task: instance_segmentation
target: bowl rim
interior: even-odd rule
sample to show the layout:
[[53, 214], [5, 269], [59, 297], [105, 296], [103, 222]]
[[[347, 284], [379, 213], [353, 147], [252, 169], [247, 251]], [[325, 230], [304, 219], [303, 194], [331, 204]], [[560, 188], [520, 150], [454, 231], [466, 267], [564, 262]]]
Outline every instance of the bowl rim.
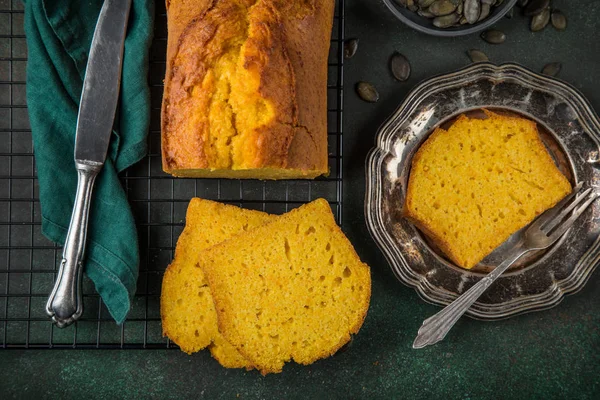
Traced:
[[446, 30], [439, 28], [422, 25], [406, 17], [394, 4], [394, 0], [383, 0], [384, 3], [391, 12], [400, 20], [407, 25], [416, 30], [423, 33], [440, 37], [455, 37], [467, 35], [480, 32], [493, 25], [507, 14], [516, 4], [517, 0], [507, 0], [501, 5], [502, 9], [498, 12], [480, 22], [473, 25], [463, 25], [467, 28], [462, 28], [451, 30]]

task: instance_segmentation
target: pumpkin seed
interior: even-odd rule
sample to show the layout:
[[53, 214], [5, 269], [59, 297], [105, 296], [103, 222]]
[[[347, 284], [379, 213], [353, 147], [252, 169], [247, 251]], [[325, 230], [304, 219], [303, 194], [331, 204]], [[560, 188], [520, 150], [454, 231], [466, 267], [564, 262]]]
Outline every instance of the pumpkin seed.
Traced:
[[479, 50], [475, 49], [470, 49], [467, 53], [470, 58], [474, 63], [479, 62], [484, 62], [489, 61], [489, 59], [486, 54]]
[[481, 12], [480, 16], [477, 21], [481, 21], [489, 16], [489, 15], [491, 11], [491, 6], [488, 4], [482, 4], [481, 8]]
[[[420, 16], [425, 18], [434, 19], [433, 23], [435, 27], [444, 28], [466, 24], [474, 24], [488, 17], [491, 13], [492, 7], [496, 7], [503, 3], [503, 0], [393, 0], [399, 5], [415, 12]], [[437, 17], [447, 17], [448, 18], [439, 18]], [[453, 16], [449, 15], [456, 14]]]
[[529, 1], [530, 0], [518, 0], [517, 4], [521, 7], [523, 8], [526, 7]]
[[450, 27], [454, 25], [459, 21], [461, 17], [457, 14], [456, 13], [452, 13], [452, 14], [441, 16], [436, 17], [433, 21], [434, 26], [438, 27], [439, 28], [445, 28]]
[[492, 29], [493, 30], [488, 30], [482, 33], [481, 36], [485, 41], [491, 44], [499, 44], [503, 43], [506, 39], [506, 35], [502, 32], [501, 31]]
[[435, 0], [428, 9], [429, 12], [436, 16], [443, 16], [448, 15], [454, 12], [457, 7], [457, 3], [450, 0]]
[[[476, 23], [479, 19], [481, 12], [482, 5], [479, 0], [465, 0], [464, 5], [464, 15], [468, 23], [472, 24]], [[485, 4], [488, 6], [489, 10], [489, 5]]]
[[424, 9], [430, 6], [435, 0], [418, 0], [418, 6], [422, 9]]
[[548, 8], [544, 10], [541, 13], [534, 16], [531, 21], [531, 25], [530, 27], [531, 31], [535, 32], [543, 30], [548, 24], [550, 20], [550, 12]]
[[371, 84], [367, 82], [358, 82], [356, 86], [356, 90], [358, 94], [361, 99], [367, 102], [376, 103], [379, 99], [379, 94], [375, 87]]
[[554, 28], [560, 31], [564, 31], [566, 29], [567, 25], [567, 21], [566, 17], [561, 11], [557, 10], [553, 10], [551, 14], [551, 18], [552, 24]]
[[390, 60], [390, 67], [393, 77], [399, 81], [406, 81], [409, 77], [411, 72], [411, 68], [410, 63], [407, 58], [403, 55], [397, 52], [395, 52], [392, 56]]
[[435, 16], [426, 10], [422, 10], [422, 9], [418, 11], [417, 14], [423, 17], [431, 19], [435, 17]]
[[548, 64], [543, 67], [542, 72], [543, 74], [551, 76], [557, 76], [560, 71], [563, 65], [559, 62], [554, 62]]
[[531, 0], [525, 9], [524, 14], [526, 16], [534, 16], [538, 15], [544, 11], [545, 9], [549, 7], [550, 0]]
[[353, 57], [356, 53], [358, 48], [359, 39], [353, 38], [345, 41], [344, 46], [344, 57], [345, 59], [349, 59]]

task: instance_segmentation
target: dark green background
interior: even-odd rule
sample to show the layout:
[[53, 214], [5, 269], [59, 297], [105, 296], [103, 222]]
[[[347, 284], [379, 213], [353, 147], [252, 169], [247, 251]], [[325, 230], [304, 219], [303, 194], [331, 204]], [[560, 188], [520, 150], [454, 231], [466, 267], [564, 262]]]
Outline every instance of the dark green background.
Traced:
[[[222, 369], [205, 351], [191, 356], [171, 350], [61, 351], [13, 350], [0, 353], [0, 397], [44, 398], [48, 397], [149, 398], [237, 398], [486, 398], [600, 398], [600, 274], [597, 270], [580, 293], [568, 297], [556, 308], [493, 323], [465, 319], [460, 321], [444, 342], [426, 349], [413, 351], [411, 344], [422, 321], [440, 309], [420, 301], [415, 291], [399, 284], [367, 232], [362, 212], [364, 193], [364, 159], [373, 142], [378, 127], [416, 83], [433, 75], [454, 70], [470, 63], [465, 50], [476, 48], [484, 50], [493, 62], [516, 61], [537, 71], [552, 60], [564, 63], [560, 77], [580, 89], [596, 109], [600, 111], [600, 43], [598, 39], [600, 0], [554, 1], [554, 5], [564, 11], [569, 19], [568, 31], [560, 33], [551, 28], [535, 34], [528, 31], [528, 20], [521, 16], [502, 20], [498, 25], [508, 36], [506, 43], [496, 46], [486, 44], [477, 36], [446, 39], [423, 36], [398, 23], [379, 0], [346, 0], [346, 36], [360, 38], [359, 53], [345, 64], [344, 155], [344, 229], [365, 261], [372, 266], [373, 292], [371, 307], [363, 328], [347, 351], [309, 366], [287, 365], [282, 374], [263, 377], [257, 373]], [[388, 59], [394, 50], [402, 52], [411, 62], [413, 71], [408, 83], [395, 83], [388, 71]], [[358, 99], [352, 88], [358, 80], [371, 81], [380, 90], [381, 100], [376, 104], [367, 104]]]

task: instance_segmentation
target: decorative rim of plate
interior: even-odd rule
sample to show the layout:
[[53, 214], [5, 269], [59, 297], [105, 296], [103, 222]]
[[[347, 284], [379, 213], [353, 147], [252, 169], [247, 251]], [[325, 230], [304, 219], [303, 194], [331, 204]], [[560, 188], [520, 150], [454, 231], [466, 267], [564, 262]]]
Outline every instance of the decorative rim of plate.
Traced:
[[[385, 157], [393, 154], [392, 141], [398, 134], [398, 128], [409, 121], [410, 117], [428, 97], [448, 87], [471, 83], [478, 80], [486, 79], [495, 82], [510, 80], [530, 88], [544, 90], [551, 88], [552, 92], [568, 103], [576, 113], [584, 131], [594, 143], [596, 150], [600, 148], [600, 120], [589, 102], [579, 90], [569, 84], [552, 77], [540, 75], [523, 66], [512, 63], [497, 65], [486, 62], [474, 64], [450, 73], [437, 75], [418, 84], [406, 97], [399, 106], [381, 126], [376, 135], [375, 146], [368, 154], [366, 162], [365, 220], [371, 236], [383, 253], [395, 275], [406, 286], [413, 287], [422, 299], [429, 303], [444, 306], [455, 300], [459, 294], [431, 284], [425, 276], [419, 274], [411, 268], [405, 255], [384, 226], [382, 203], [384, 197], [383, 188], [383, 174], [380, 173]], [[510, 299], [502, 304], [489, 304], [475, 303], [466, 314], [475, 319], [497, 320], [528, 312], [547, 309], [555, 306], [561, 302], [565, 295], [575, 293], [583, 287], [600, 261], [600, 236], [595, 234], [593, 242], [587, 251], [580, 257], [571, 274], [564, 279], [556, 280], [543, 293]], [[597, 158], [584, 161], [596, 168], [600, 167], [600, 149]], [[529, 115], [519, 110], [524, 116]], [[487, 105], [481, 105], [477, 108], [482, 108]]]

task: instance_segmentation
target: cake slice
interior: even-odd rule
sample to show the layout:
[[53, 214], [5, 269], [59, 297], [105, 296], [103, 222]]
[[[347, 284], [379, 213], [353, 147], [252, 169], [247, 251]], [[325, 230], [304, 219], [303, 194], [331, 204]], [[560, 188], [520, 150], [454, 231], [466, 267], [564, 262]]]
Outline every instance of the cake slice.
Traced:
[[281, 216], [274, 221], [203, 251], [200, 256], [201, 264], [208, 278], [216, 307], [220, 332], [249, 362], [263, 373], [280, 372], [285, 362], [292, 359], [301, 364], [308, 364], [333, 354], [350, 339], [351, 334], [357, 333], [363, 322], [369, 306], [371, 283], [369, 267], [361, 262], [353, 248], [336, 223], [327, 202], [319, 199]]
[[251, 366], [218, 332], [216, 314], [208, 283], [201, 268], [197, 267], [199, 252], [236, 235], [272, 221], [277, 217], [259, 211], [249, 210], [193, 197], [188, 207], [185, 228], [178, 241], [173, 262], [169, 266], [164, 274], [161, 295], [161, 314], [163, 333], [180, 346], [181, 350], [189, 354], [196, 352], [210, 345], [212, 355], [225, 367], [238, 368]]
[[435, 242], [446, 255], [459, 266], [469, 269], [473, 267], [511, 235], [528, 224], [539, 214], [552, 207], [571, 191], [571, 185], [557, 167], [540, 139], [535, 122], [523, 118], [498, 115], [485, 109], [488, 119], [472, 119], [463, 115], [447, 130], [437, 128], [422, 145], [413, 157], [403, 214]]

